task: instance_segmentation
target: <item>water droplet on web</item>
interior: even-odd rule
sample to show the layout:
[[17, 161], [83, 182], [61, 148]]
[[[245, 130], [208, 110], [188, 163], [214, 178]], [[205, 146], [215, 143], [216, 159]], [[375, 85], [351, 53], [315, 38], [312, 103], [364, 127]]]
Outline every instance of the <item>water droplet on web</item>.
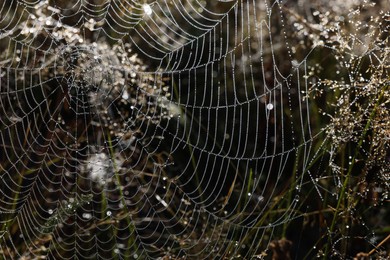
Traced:
[[82, 217], [86, 219], [91, 219], [92, 215], [89, 213], [84, 213], [83, 212]]
[[153, 11], [150, 5], [148, 4], [144, 4], [143, 7], [144, 13], [149, 16], [153, 13]]
[[266, 108], [268, 109], [266, 110], [271, 110], [275, 107], [274, 106], [272, 103], [268, 103], [270, 104], [267, 104]]
[[293, 67], [297, 68], [301, 65], [297, 62], [299, 61], [294, 60], [291, 62]]
[[107, 216], [111, 216], [112, 214], [112, 212], [111, 211], [107, 211], [106, 214]]
[[122, 98], [126, 100], [129, 98], [129, 93], [125, 90], [122, 95]]

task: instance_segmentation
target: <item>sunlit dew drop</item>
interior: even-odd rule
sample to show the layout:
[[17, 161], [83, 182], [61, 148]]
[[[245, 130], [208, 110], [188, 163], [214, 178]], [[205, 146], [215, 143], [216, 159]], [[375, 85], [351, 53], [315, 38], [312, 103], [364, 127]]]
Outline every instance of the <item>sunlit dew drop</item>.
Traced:
[[148, 4], [144, 4], [143, 7], [144, 13], [149, 16], [152, 14], [152, 9], [150, 5]]
[[89, 213], [83, 213], [82, 216], [84, 219], [91, 219], [92, 217], [93, 216]]
[[107, 216], [111, 216], [112, 214], [112, 212], [110, 211], [108, 211], [106, 212]]
[[51, 209], [49, 209], [48, 212], [50, 215], [53, 214], [53, 210]]
[[267, 104], [266, 108], [268, 109], [266, 110], [272, 110], [274, 107], [272, 103], [268, 103], [270, 104]]
[[125, 90], [122, 95], [122, 98], [126, 100], [129, 98], [129, 93]]

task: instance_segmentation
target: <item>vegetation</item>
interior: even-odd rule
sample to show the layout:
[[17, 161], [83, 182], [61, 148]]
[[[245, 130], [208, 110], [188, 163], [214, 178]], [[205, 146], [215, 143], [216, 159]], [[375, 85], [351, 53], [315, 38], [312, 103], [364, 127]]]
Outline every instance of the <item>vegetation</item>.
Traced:
[[[220, 2], [187, 1], [182, 7], [195, 19], [191, 24], [177, 9], [168, 16], [147, 24], [142, 7], [125, 1], [104, 18], [99, 18], [106, 5], [103, 0], [83, 5], [49, 0], [30, 4], [12, 0], [0, 9], [0, 215], [0, 254], [4, 259], [75, 258], [143, 258], [298, 259], [388, 259], [390, 250], [390, 42], [390, 12], [387, 1], [310, 1], [304, 4], [300, 1], [274, 2], [250, 1], [242, 3]], [[215, 46], [199, 59], [198, 67], [185, 68], [193, 59], [192, 52], [179, 35], [181, 30], [203, 40], [189, 45], [209, 45], [213, 38], [193, 25], [206, 17], [220, 20], [211, 26], [218, 34]], [[150, 37], [166, 25], [175, 28], [174, 17], [181, 29], [167, 31], [161, 49], [173, 46], [182, 49], [180, 61], [171, 57], [157, 60], [150, 57], [162, 57], [158, 47], [151, 46], [144, 52]], [[215, 13], [198, 14], [191, 5], [204, 5]], [[235, 13], [242, 15], [247, 20], [235, 19]], [[220, 18], [217, 13], [230, 15]]]

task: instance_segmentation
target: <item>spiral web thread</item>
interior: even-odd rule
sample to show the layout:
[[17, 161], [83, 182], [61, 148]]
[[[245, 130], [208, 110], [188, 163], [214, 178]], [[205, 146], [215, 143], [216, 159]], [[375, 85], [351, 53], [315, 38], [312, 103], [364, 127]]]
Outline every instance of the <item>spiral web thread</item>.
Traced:
[[[256, 1], [157, 1], [148, 3], [126, 0], [31, 1], [5, 0], [0, 5], [0, 103], [1, 211], [0, 226], [1, 254], [7, 258], [50, 256], [56, 258], [155, 258], [163, 256], [197, 258], [261, 255], [271, 242], [273, 230], [301, 215], [295, 212], [304, 175], [316, 183], [306, 168], [318, 150], [314, 150], [313, 143], [323, 130], [312, 130], [310, 124], [309, 100], [301, 94], [308, 91], [308, 76], [306, 58], [297, 59], [286, 33], [284, 3]], [[277, 195], [286, 189], [286, 182], [293, 186], [290, 197], [277, 213], [269, 214], [280, 202]]]

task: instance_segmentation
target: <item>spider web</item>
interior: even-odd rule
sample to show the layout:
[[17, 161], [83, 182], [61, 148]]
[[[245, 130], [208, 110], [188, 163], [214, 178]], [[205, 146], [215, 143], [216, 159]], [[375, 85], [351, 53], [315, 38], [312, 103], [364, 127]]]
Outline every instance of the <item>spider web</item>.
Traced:
[[[307, 57], [314, 47], [304, 55], [296, 55], [293, 41], [289, 39], [284, 17], [288, 14], [283, 3], [255, 1], [168, 1], [143, 2], [120, 0], [25, 1], [7, 0], [0, 5], [0, 98], [1, 124], [0, 128], [1, 220], [1, 250], [5, 258], [13, 258], [46, 256], [56, 258], [156, 258], [165, 256], [194, 258], [227, 257], [241, 254], [245, 258], [261, 254], [269, 245], [274, 230], [302, 215], [296, 211], [304, 178], [317, 183], [306, 169], [323, 145], [315, 139], [323, 133], [323, 129], [312, 129], [309, 99], [303, 97], [309, 87]], [[281, 194], [291, 187], [289, 198], [281, 204]], [[319, 197], [325, 192], [317, 187]]]

